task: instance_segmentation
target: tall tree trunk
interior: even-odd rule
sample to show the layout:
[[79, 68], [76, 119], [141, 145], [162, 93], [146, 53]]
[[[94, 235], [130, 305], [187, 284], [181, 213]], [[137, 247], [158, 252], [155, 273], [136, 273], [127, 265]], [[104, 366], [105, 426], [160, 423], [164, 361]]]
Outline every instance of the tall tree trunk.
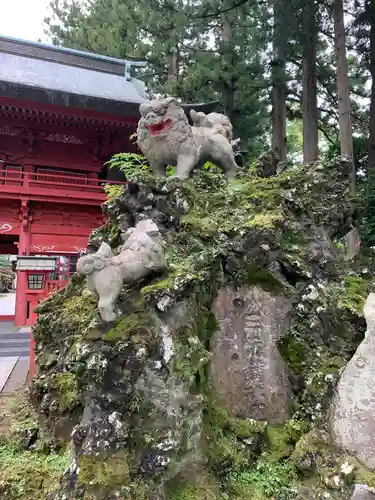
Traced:
[[231, 120], [232, 124], [235, 120], [234, 113], [235, 92], [236, 80], [233, 75], [234, 65], [233, 31], [231, 22], [229, 18], [229, 13], [222, 16], [222, 54], [223, 58], [222, 67], [224, 77], [222, 84], [222, 98], [224, 110], [224, 114]]
[[353, 193], [356, 193], [356, 180], [354, 164], [352, 129], [351, 119], [349, 90], [348, 67], [346, 52], [346, 40], [344, 20], [343, 0], [334, 0], [333, 5], [335, 40], [335, 45], [337, 72], [337, 85], [339, 116], [339, 131], [341, 155], [353, 163], [352, 179], [351, 177]]
[[[352, 195], [356, 196], [356, 174], [354, 160], [352, 131], [348, 73], [348, 66], [346, 52], [346, 40], [344, 19], [343, 0], [333, 0], [333, 11], [335, 39], [335, 45], [337, 72], [337, 85], [339, 116], [339, 130], [341, 155], [349, 160], [352, 164], [351, 181]], [[360, 252], [360, 240], [358, 231], [354, 226], [347, 236], [347, 258], [351, 259]]]
[[282, 0], [274, 0], [274, 23], [273, 46], [272, 81], [272, 149], [278, 161], [284, 161], [286, 158], [286, 96], [285, 73], [285, 46], [286, 42], [285, 35], [285, 31]]
[[303, 128], [303, 157], [304, 163], [312, 163], [317, 160], [319, 152], [318, 149], [318, 120], [317, 97], [317, 77], [316, 54], [317, 35], [316, 18], [316, 4], [315, 0], [305, 0], [303, 11], [303, 58], [302, 62], [303, 70], [303, 98], [302, 102]]
[[373, 1], [369, 0], [367, 8], [369, 9], [370, 27], [370, 69], [372, 81], [371, 97], [370, 112], [370, 135], [369, 139], [368, 162], [368, 173], [375, 181], [375, 4]]
[[168, 82], [173, 82], [177, 81], [178, 73], [178, 52], [177, 47], [172, 47], [169, 52], [168, 61]]

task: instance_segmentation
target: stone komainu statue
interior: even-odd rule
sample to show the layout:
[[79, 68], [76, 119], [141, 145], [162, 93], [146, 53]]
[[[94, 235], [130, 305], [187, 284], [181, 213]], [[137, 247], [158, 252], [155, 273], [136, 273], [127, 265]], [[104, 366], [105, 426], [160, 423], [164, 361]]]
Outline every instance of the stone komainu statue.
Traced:
[[143, 103], [140, 107], [141, 118], [138, 124], [137, 134], [138, 138], [138, 146], [149, 162], [155, 175], [165, 175], [165, 170], [168, 165], [176, 166], [176, 177], [183, 179], [187, 178], [193, 169], [203, 165], [207, 160], [222, 168], [228, 177], [234, 177], [238, 170], [231, 143], [232, 133], [232, 126], [229, 119], [223, 115], [216, 113], [205, 114], [192, 111], [191, 116], [194, 125], [190, 126], [184, 111], [175, 98], [167, 98]]
[[98, 308], [103, 321], [113, 321], [118, 317], [114, 310], [115, 304], [124, 283], [135, 283], [154, 271], [160, 271], [164, 269], [166, 264], [164, 249], [164, 242], [155, 223], [150, 219], [139, 222], [134, 228], [129, 228], [124, 237], [124, 243], [119, 255], [113, 257], [111, 247], [106, 243], [102, 243], [97, 253], [83, 256], [77, 262], [77, 274], [87, 276], [88, 288], [99, 296]]
[[230, 143], [233, 138], [233, 128], [231, 123], [228, 117], [222, 114], [213, 112], [207, 115], [202, 112], [196, 112], [195, 110], [191, 110], [190, 115], [193, 122], [194, 126], [199, 127], [203, 127], [210, 128], [213, 132], [218, 133], [222, 135], [227, 138]]

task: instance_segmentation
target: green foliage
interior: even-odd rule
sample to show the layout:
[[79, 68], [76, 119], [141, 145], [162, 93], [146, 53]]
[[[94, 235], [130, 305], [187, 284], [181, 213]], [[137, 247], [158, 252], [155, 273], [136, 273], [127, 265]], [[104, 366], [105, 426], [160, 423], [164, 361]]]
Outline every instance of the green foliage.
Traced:
[[330, 297], [332, 301], [336, 302], [338, 308], [349, 311], [360, 317], [363, 317], [363, 308], [371, 286], [371, 280], [353, 274], [353, 275], [345, 275], [340, 283], [333, 284], [330, 288]]
[[280, 352], [287, 364], [296, 374], [300, 373], [307, 364], [308, 360], [309, 347], [295, 329], [291, 328], [288, 332], [280, 341], [278, 345], [279, 352]]
[[108, 202], [111, 202], [122, 195], [123, 191], [123, 186], [119, 185], [110, 185], [106, 184], [105, 186], [104, 184], [104, 190], [108, 197]]
[[344, 287], [345, 293], [341, 297], [338, 302], [338, 308], [345, 308], [358, 315], [361, 316], [363, 315], [363, 310], [366, 298], [369, 292], [370, 282], [364, 279], [357, 276], [346, 276], [344, 280]]
[[187, 474], [183, 477], [179, 476], [167, 485], [168, 500], [218, 500], [222, 499], [219, 489], [214, 479], [205, 471], [198, 471], [194, 470]]
[[[260, 421], [240, 419], [230, 415], [215, 399], [213, 387], [208, 386], [206, 406], [204, 414], [204, 425], [206, 440], [206, 453], [211, 470], [213, 470], [223, 486], [226, 490], [231, 477], [235, 474], [239, 474], [249, 469], [257, 453], [260, 449], [264, 441], [264, 434], [267, 422]], [[247, 447], [243, 446], [246, 441]]]
[[[3, 394], [0, 403], [0, 495], [2, 500], [39, 500], [45, 498], [57, 488], [61, 476], [71, 462], [67, 450], [51, 447], [51, 443], [44, 439], [38, 424], [38, 418], [25, 395], [16, 393], [10, 396]], [[27, 442], [23, 437], [32, 434], [36, 435], [36, 441], [31, 449], [25, 449]]]
[[[293, 482], [297, 480], [297, 474], [293, 464], [287, 461], [277, 460], [271, 455], [266, 454], [259, 459], [254, 467], [248, 470], [233, 474], [231, 477], [231, 487], [235, 495], [242, 496], [245, 489], [249, 494], [253, 494], [255, 499], [269, 498], [279, 494], [290, 489]], [[248, 498], [252, 498], [250, 495]]]
[[107, 163], [110, 168], [115, 168], [119, 170], [125, 174], [126, 178], [133, 178], [131, 177], [141, 178], [146, 174], [151, 174], [151, 169], [146, 160], [141, 154], [131, 153], [118, 153], [111, 158]]
[[[132, 153], [120, 153], [113, 156], [107, 163], [110, 168], [115, 168], [124, 173], [127, 179], [137, 181], [144, 180], [152, 174], [152, 170], [145, 157], [140, 154]], [[112, 200], [121, 195], [123, 188], [120, 186], [109, 186], [105, 185], [105, 192], [109, 195], [109, 200]], [[221, 169], [215, 166], [211, 162], [207, 162], [203, 165], [203, 169], [208, 172], [221, 172]], [[176, 167], [168, 166], [166, 169], [166, 175], [167, 177], [175, 175]]]
[[295, 120], [287, 122], [287, 149], [288, 155], [293, 161], [297, 160], [301, 160], [301, 153], [303, 150], [303, 125], [302, 120], [297, 119]]
[[17, 499], [30, 500], [40, 500], [42, 493], [44, 497], [57, 487], [61, 476], [69, 464], [69, 459], [68, 455], [55, 453], [54, 452], [46, 454], [42, 452], [20, 450], [12, 443], [0, 443], [0, 461], [1, 465], [0, 478], [0, 490], [2, 500], [13, 500]]

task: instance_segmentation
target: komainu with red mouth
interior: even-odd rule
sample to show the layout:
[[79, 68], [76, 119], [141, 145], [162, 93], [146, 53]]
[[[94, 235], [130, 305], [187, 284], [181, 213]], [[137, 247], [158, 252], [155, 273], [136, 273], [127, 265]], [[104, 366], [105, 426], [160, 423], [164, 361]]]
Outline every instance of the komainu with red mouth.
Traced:
[[[201, 166], [208, 161], [221, 168], [228, 177], [234, 177], [238, 170], [232, 146], [228, 139], [228, 134], [223, 132], [221, 127], [213, 127], [207, 120], [208, 126], [204, 122], [198, 126], [190, 126], [184, 111], [175, 98], [168, 98], [149, 101], [140, 105], [141, 118], [138, 123], [137, 136], [137, 142], [140, 149], [150, 163], [155, 175], [165, 176], [166, 166], [176, 166], [176, 177], [183, 179], [188, 178], [193, 169]], [[229, 119], [220, 115], [228, 121], [230, 126]]]

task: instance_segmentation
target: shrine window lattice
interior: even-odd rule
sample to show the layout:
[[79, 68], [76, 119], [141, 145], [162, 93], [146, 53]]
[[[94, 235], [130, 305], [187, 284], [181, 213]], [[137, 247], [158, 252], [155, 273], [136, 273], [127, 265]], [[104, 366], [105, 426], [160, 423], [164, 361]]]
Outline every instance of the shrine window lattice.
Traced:
[[2, 175], [5, 179], [3, 183], [5, 184], [9, 184], [13, 185], [15, 183], [19, 186], [22, 180], [23, 167], [22, 165], [10, 164], [4, 164], [3, 167], [2, 171]]
[[42, 274], [28, 274], [28, 287], [31, 291], [32, 290], [42, 289], [43, 285], [43, 281], [44, 275]]
[[77, 172], [66, 170], [57, 169], [52, 167], [37, 167], [37, 180], [48, 182], [60, 182], [70, 184], [79, 184], [77, 185], [87, 184], [87, 174], [82, 172]]

